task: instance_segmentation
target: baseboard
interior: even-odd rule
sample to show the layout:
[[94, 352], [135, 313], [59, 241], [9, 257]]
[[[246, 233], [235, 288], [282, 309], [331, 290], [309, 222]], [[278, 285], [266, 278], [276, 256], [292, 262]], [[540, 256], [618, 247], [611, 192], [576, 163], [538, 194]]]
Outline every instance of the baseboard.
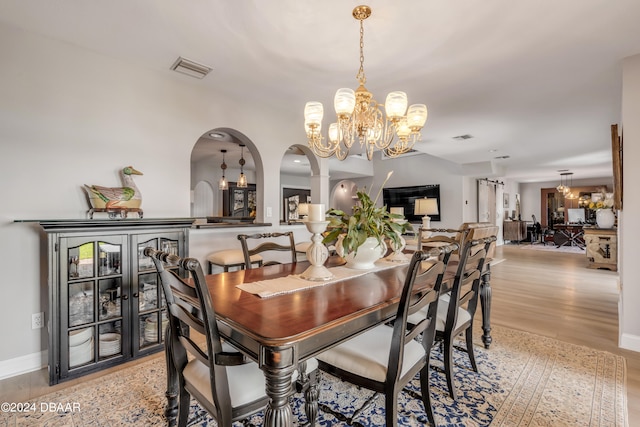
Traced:
[[640, 336], [636, 335], [626, 334], [623, 333], [620, 337], [619, 345], [621, 348], [633, 351], [640, 352]]
[[8, 378], [30, 372], [35, 371], [47, 366], [48, 354], [47, 350], [45, 350], [40, 352], [34, 353], [3, 361], [0, 361], [0, 380]]

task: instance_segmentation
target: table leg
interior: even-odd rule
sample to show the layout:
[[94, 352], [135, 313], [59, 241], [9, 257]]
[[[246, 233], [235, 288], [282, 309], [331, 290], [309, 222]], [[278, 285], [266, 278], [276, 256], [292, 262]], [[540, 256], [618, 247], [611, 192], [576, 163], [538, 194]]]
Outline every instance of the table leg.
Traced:
[[293, 366], [283, 369], [272, 369], [263, 365], [263, 369], [266, 381], [266, 393], [269, 398], [269, 403], [265, 411], [264, 425], [268, 427], [286, 427], [293, 426], [292, 414], [292, 410], [289, 404], [289, 397], [292, 391], [291, 375], [294, 369]]
[[304, 391], [305, 401], [305, 412], [308, 421], [311, 427], [314, 427], [316, 423], [318, 412], [318, 404], [319, 392], [317, 387], [318, 379], [318, 369], [314, 370], [310, 376], [307, 372], [307, 362], [301, 362], [298, 366], [298, 370], [299, 374], [296, 383], [296, 392], [300, 393]]
[[490, 284], [490, 277], [491, 275], [489, 263], [486, 269], [481, 276], [480, 293], [480, 300], [482, 315], [482, 325], [483, 333], [482, 338], [485, 348], [489, 348], [492, 341], [490, 318], [491, 308], [492, 290]]
[[168, 322], [165, 333], [165, 354], [167, 377], [167, 388], [165, 395], [167, 399], [167, 403], [164, 411], [168, 426], [175, 426], [176, 424], [178, 413], [178, 376], [175, 367], [171, 345], [171, 338], [172, 334], [170, 326]]

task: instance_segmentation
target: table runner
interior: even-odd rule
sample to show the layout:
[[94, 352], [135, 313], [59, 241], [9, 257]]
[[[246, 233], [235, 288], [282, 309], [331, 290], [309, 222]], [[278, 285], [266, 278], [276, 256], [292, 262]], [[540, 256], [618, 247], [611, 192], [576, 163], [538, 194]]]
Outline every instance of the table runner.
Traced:
[[358, 277], [370, 273], [408, 264], [408, 261], [404, 262], [389, 261], [382, 259], [376, 262], [374, 269], [362, 270], [358, 270], [342, 266], [329, 268], [329, 271], [336, 277], [326, 281], [311, 281], [301, 278], [299, 274], [272, 279], [241, 284], [236, 286], [242, 290], [257, 295], [262, 298], [266, 298], [278, 295], [285, 294], [338, 282], [343, 280]]

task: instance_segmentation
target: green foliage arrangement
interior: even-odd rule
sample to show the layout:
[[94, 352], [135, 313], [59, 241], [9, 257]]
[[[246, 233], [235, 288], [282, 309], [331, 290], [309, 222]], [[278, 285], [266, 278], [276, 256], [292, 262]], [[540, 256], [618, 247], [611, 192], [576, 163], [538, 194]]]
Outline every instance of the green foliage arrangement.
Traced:
[[344, 238], [342, 242], [345, 254], [356, 253], [358, 248], [369, 237], [375, 237], [381, 246], [385, 246], [385, 239], [389, 239], [392, 243], [392, 247], [398, 247], [401, 243], [398, 235], [413, 229], [411, 223], [404, 221], [404, 216], [397, 214], [391, 214], [385, 206], [377, 208], [376, 204], [384, 186], [394, 171], [390, 171], [373, 201], [369, 194], [361, 191], [357, 192], [359, 204], [353, 207], [353, 214], [350, 215], [339, 209], [330, 209], [327, 213], [327, 218], [330, 222], [328, 226], [328, 233], [323, 240], [323, 243], [330, 243], [335, 241], [339, 235], [344, 234]]

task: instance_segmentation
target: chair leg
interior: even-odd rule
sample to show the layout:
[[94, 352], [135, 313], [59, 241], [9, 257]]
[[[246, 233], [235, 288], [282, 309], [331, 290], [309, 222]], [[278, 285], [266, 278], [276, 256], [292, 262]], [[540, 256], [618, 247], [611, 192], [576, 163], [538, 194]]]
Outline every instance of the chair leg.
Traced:
[[[429, 368], [428, 362], [422, 369], [420, 373], [421, 394], [423, 403], [427, 417], [429, 422], [432, 426], [436, 426], [434, 414], [433, 409], [431, 403], [430, 391]], [[429, 355], [427, 355], [427, 360], [429, 360]]]
[[456, 394], [457, 396], [455, 385], [453, 379], [453, 371], [454, 367], [453, 360], [453, 336], [446, 336], [444, 339], [444, 360], [445, 374], [450, 395], [453, 400], [456, 400]]
[[474, 372], [478, 372], [478, 369], [475, 357], [473, 345], [473, 329], [471, 324], [465, 331], [465, 335], [466, 347], [470, 362]]
[[190, 403], [191, 397], [189, 393], [184, 389], [183, 384], [181, 384], [179, 394], [179, 410], [177, 423], [177, 427], [186, 427], [187, 425], [190, 407]]
[[386, 427], [398, 427], [397, 418], [398, 418], [397, 411], [397, 396], [398, 392], [397, 390], [387, 391], [385, 394], [385, 409]]

